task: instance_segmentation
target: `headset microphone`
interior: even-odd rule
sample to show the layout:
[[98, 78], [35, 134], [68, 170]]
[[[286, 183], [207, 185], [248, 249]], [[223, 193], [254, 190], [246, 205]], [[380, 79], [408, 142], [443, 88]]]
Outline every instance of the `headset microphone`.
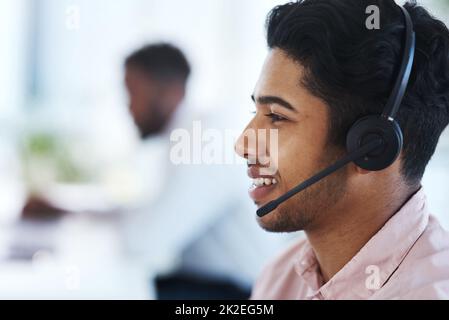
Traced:
[[300, 192], [340, 169], [349, 163], [355, 161], [382, 146], [383, 143], [381, 139], [375, 139], [354, 152], [346, 156], [335, 163], [331, 166], [325, 169], [316, 175], [305, 181], [282, 196], [275, 200], [270, 202], [266, 205], [257, 210], [257, 214], [259, 217], [263, 217], [277, 208], [280, 204], [289, 199], [295, 195]]
[[351, 162], [353, 162], [361, 168], [371, 171], [380, 171], [390, 166], [398, 157], [402, 149], [403, 143], [403, 137], [401, 128], [395, 119], [406, 90], [409, 80], [414, 60], [415, 46], [416, 39], [412, 21], [409, 14], [405, 8], [401, 7], [400, 8], [404, 16], [406, 29], [405, 36], [404, 49], [401, 66], [399, 72], [395, 85], [384, 110], [381, 115], [371, 115], [358, 120], [348, 131], [346, 142], [347, 155], [329, 167], [299, 185], [277, 199], [270, 202], [257, 210], [257, 215], [262, 218], [274, 210], [281, 204], [305, 189], [311, 186], [345, 166]]

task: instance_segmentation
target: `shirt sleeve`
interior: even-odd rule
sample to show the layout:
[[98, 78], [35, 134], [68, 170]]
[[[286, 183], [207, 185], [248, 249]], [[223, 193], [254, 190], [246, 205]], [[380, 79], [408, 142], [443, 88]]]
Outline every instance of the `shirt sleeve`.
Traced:
[[154, 269], [167, 269], [176, 261], [183, 249], [198, 237], [221, 216], [232, 210], [240, 197], [236, 193], [241, 190], [232, 187], [233, 172], [228, 170], [221, 170], [215, 166], [195, 166], [171, 166], [164, 185], [159, 197], [153, 202], [124, 217], [122, 221], [122, 228], [126, 250], [142, 262]]

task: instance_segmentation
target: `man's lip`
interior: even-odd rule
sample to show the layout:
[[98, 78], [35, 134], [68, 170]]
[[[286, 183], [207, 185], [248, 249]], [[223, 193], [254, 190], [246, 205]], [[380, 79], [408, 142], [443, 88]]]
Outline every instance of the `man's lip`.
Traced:
[[266, 199], [269, 194], [278, 186], [276, 185], [272, 185], [268, 186], [255, 187], [255, 186], [250, 187], [248, 194], [255, 203], [262, 203], [266, 202], [267, 199]]
[[275, 175], [261, 175], [260, 172], [260, 168], [256, 167], [249, 167], [247, 171], [248, 176], [253, 179], [262, 178], [275, 178]]

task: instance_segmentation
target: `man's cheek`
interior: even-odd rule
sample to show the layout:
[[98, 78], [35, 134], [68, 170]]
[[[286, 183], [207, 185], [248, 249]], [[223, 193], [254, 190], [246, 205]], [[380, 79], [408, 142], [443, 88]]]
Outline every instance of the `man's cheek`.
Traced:
[[303, 175], [304, 176], [303, 172], [305, 163], [304, 159], [304, 155], [299, 154], [291, 151], [295, 150], [293, 146], [289, 146], [279, 156], [279, 165], [278, 167], [280, 179], [284, 187], [288, 189], [294, 187], [304, 179]]
[[262, 175], [273, 176], [281, 172], [280, 168], [281, 164], [281, 162], [283, 163], [287, 163], [287, 165], [290, 161], [288, 159], [284, 159], [285, 155], [284, 156], [281, 152], [282, 149], [278, 148], [274, 148], [270, 149], [270, 153], [269, 160], [269, 166], [267, 167], [262, 167], [260, 171]]
[[261, 166], [260, 175], [273, 176], [278, 172], [279, 162], [279, 137], [277, 129], [271, 129], [269, 130], [263, 129], [258, 131], [257, 148], [258, 152], [257, 157], [258, 162]]

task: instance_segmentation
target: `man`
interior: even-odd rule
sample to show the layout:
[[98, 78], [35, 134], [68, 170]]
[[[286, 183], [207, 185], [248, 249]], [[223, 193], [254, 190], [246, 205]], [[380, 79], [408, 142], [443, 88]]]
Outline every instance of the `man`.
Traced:
[[185, 97], [187, 81], [191, 72], [189, 63], [183, 53], [178, 49], [168, 44], [155, 44], [146, 46], [130, 55], [126, 60], [125, 65], [126, 68], [125, 81], [130, 100], [130, 111], [136, 125], [143, 139], [162, 133], [168, 124], [173, 121], [173, 118]]
[[[440, 135], [449, 123], [449, 31], [443, 23], [431, 17], [427, 11], [412, 1], [404, 6], [411, 16], [416, 34], [416, 55], [409, 84], [397, 118], [404, 134], [404, 146], [399, 158], [389, 167], [380, 171], [367, 171], [352, 163], [281, 204], [278, 208], [257, 221], [263, 228], [272, 232], [291, 232], [303, 230], [307, 238], [296, 243], [265, 268], [253, 290], [252, 299], [449, 299], [449, 235], [429, 213], [421, 181], [426, 167], [436, 148]], [[323, 0], [304, 0], [275, 7], [267, 19], [267, 40], [270, 51], [254, 93], [257, 112], [246, 130], [277, 129], [278, 137], [277, 172], [260, 183], [262, 164], [249, 161], [249, 175], [256, 180], [250, 194], [259, 208], [280, 196], [345, 155], [346, 134], [355, 121], [363, 116], [381, 114], [391, 92], [401, 61], [405, 28], [401, 9], [391, 0], [372, 1], [358, 0], [341, 1]], [[248, 159], [257, 159], [261, 151], [246, 143], [247, 135], [243, 133], [236, 145], [237, 153]], [[367, 7], [377, 5], [380, 15], [380, 28], [371, 30], [367, 26]], [[271, 155], [268, 144], [266, 154]]]
[[141, 141], [135, 165], [137, 173], [140, 177], [139, 182], [141, 193], [136, 205], [145, 207], [163, 193], [164, 181], [166, 180], [170, 131], [177, 127], [187, 125], [189, 121], [183, 102], [185, 98], [187, 86], [191, 71], [190, 64], [182, 51], [171, 44], [165, 43], [155, 43], [143, 47], [129, 55], [125, 61], [125, 85], [127, 90], [129, 102], [129, 110], [137, 130], [140, 135]]
[[[172, 45], [161, 43], [146, 46], [130, 55], [125, 62], [125, 83], [129, 96], [129, 109], [144, 144], [137, 165], [141, 175], [146, 172], [149, 164], [144, 162], [154, 160], [155, 166], [166, 160], [164, 152], [168, 146], [167, 139], [164, 134], [169, 134], [170, 125], [174, 126], [176, 115], [180, 113], [182, 102], [185, 96], [187, 82], [191, 71], [189, 63], [183, 53]], [[24, 218], [60, 217], [67, 210], [56, 206], [41, 196], [34, 196], [29, 199], [25, 205], [22, 213]], [[152, 181], [162, 179], [161, 175], [153, 175], [151, 180], [143, 178], [141, 182], [146, 192], [145, 198], [157, 196], [157, 185]], [[152, 168], [152, 172], [160, 173], [162, 168]], [[159, 136], [160, 139], [151, 139]]]

